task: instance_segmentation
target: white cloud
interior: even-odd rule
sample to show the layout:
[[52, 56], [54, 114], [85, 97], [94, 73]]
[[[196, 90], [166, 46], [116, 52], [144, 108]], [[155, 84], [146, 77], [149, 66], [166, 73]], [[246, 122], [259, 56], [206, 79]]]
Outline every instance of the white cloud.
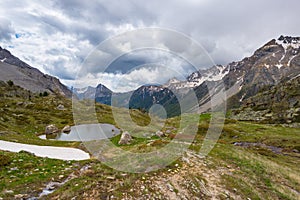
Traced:
[[[173, 29], [190, 36], [202, 44], [216, 64], [224, 64], [250, 55], [255, 50], [269, 40], [282, 34], [293, 35], [299, 34], [300, 27], [296, 25], [299, 17], [298, 8], [300, 4], [299, 0], [291, 0], [287, 2], [283, 0], [274, 1], [270, 0], [261, 1], [257, 0], [245, 1], [231, 0], [224, 3], [214, 0], [203, 0], [199, 1], [191, 0], [139, 1], [141, 0], [119, 1], [113, 0], [108, 2], [103, 0], [93, 1], [71, 0], [51, 0], [47, 1], [27, 0], [0, 0], [0, 46], [7, 48], [15, 55], [42, 71], [59, 77], [66, 83], [70, 84], [75, 81], [67, 80], [75, 78], [80, 68], [80, 64], [85, 58], [99, 43], [112, 36], [138, 28], [151, 27], [160, 27]], [[150, 35], [146, 32], [143, 36], [124, 36], [128, 42], [107, 44], [106, 49], [93, 55], [98, 62], [97, 67], [105, 66], [105, 62], [116, 56], [131, 50], [138, 46], [150, 46], [154, 43], [161, 48], [175, 52], [197, 64], [201, 63], [198, 67], [210, 67], [212, 63], [208, 56], [195, 50], [195, 44], [184, 42], [173, 35], [166, 34]], [[114, 88], [111, 80], [116, 77], [137, 81], [137, 84], [131, 84], [130, 89], [142, 82], [128, 75], [116, 74], [102, 74], [103, 79]], [[94, 66], [86, 65], [83, 75], [97, 73]], [[153, 53], [147, 61], [158, 59]], [[149, 81], [145, 74], [135, 75], [137, 77], [142, 77]], [[153, 72], [140, 70], [139, 73], [155, 73]], [[135, 58], [145, 58], [145, 55], [137, 56]], [[180, 70], [180, 65], [173, 68]], [[19, 38], [13, 37], [19, 33]], [[170, 78], [174, 75], [170, 73]]]
[[103, 84], [113, 91], [116, 92], [123, 92], [132, 91], [143, 85], [150, 84], [155, 84], [162, 85], [166, 83], [171, 77], [175, 77], [184, 81], [185, 77], [192, 71], [186, 71], [186, 68], [182, 67], [177, 68], [167, 67], [171, 65], [151, 64], [146, 64], [125, 74], [117, 73], [104, 73], [106, 72], [95, 74], [88, 74], [75, 81], [68, 81], [67, 83], [76, 87], [81, 88], [89, 86], [93, 86], [96, 87], [99, 83]]

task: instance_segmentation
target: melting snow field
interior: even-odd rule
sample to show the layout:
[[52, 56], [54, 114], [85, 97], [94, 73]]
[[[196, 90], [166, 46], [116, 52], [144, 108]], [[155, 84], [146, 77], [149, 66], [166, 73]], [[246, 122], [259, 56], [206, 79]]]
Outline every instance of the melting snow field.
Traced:
[[65, 160], [85, 160], [90, 159], [90, 155], [87, 153], [79, 149], [74, 148], [60, 147], [45, 146], [31, 145], [12, 142], [11, 142], [0, 140], [0, 150], [2, 150], [14, 152], [26, 151], [34, 154], [39, 157], [46, 157], [54, 159]]

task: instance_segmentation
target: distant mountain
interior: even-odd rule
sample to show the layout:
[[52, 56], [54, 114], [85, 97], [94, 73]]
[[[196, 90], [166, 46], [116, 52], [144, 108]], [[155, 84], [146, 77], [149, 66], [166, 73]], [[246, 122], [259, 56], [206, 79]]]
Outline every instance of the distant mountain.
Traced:
[[111, 105], [111, 99], [113, 92], [105, 86], [101, 84], [100, 84], [95, 88], [90, 86], [85, 88], [77, 89], [79, 88], [74, 88], [73, 91], [77, 96], [80, 100], [85, 99], [94, 99], [98, 102], [100, 102], [104, 104]]
[[[237, 108], [243, 104], [247, 99], [254, 96], [267, 87], [275, 86], [284, 79], [292, 79], [300, 74], [300, 37], [281, 36], [277, 40], [273, 39], [254, 52], [253, 56], [247, 57], [240, 61], [231, 63], [225, 66], [217, 65], [205, 70], [200, 70], [192, 73], [185, 81], [181, 81], [174, 78], [170, 79], [165, 85], [157, 86], [152, 85], [143, 86], [131, 92], [129, 106], [133, 108], [138, 108], [147, 110], [154, 104], [158, 104], [167, 105], [168, 109], [172, 107], [177, 109], [180, 106], [176, 105], [179, 99], [187, 97], [193, 93], [195, 93], [201, 106], [200, 111], [198, 106], [194, 107], [194, 111], [202, 112], [207, 111], [210, 107], [210, 100], [213, 96], [218, 95], [223, 88], [226, 92], [228, 100], [228, 108]], [[98, 92], [96, 96], [97, 101], [103, 103], [111, 102], [107, 100], [111, 94], [110, 92], [104, 91], [104, 93]], [[100, 100], [105, 96], [104, 101]], [[209, 87], [213, 91], [208, 91]], [[97, 99], [98, 96], [102, 98]]]
[[57, 93], [67, 97], [72, 97], [72, 92], [56, 78], [49, 75], [44, 74], [37, 69], [30, 66], [13, 55], [7, 50], [0, 47], [0, 71], [1, 69], [0, 78], [1, 81], [7, 81], [11, 80], [13, 83], [33, 92], [42, 92]]
[[[221, 80], [225, 88], [228, 100], [227, 104], [228, 108], [239, 107], [243, 102], [245, 100], [257, 94], [259, 91], [267, 86], [272, 86], [278, 84], [283, 78], [292, 78], [298, 76], [300, 72], [300, 37], [286, 37], [282, 36], [276, 40], [274, 39], [269, 42], [254, 52], [252, 56], [245, 58], [241, 61], [237, 62], [233, 62], [223, 67], [219, 67], [221, 75], [215, 74], [211, 79], [201, 83], [200, 85], [193, 88], [199, 99], [201, 106], [210, 100], [212, 96], [218, 94], [212, 90], [210, 94], [206, 86], [208, 85], [216, 91], [220, 88]], [[191, 77], [196, 79], [196, 81], [203, 78], [201, 76], [197, 76], [198, 72], [194, 72]], [[204, 72], [198, 71], [201, 75]], [[218, 80], [218, 76], [223, 78]], [[213, 77], [216, 80], [212, 80]]]
[[181, 111], [180, 104], [175, 94], [168, 88], [160, 86], [142, 86], [133, 92], [130, 98], [129, 104], [129, 108], [137, 109], [141, 109], [146, 111], [148, 112], [152, 105], [157, 104], [159, 104], [163, 106], [165, 110], [167, 117], [169, 117], [176, 116], [181, 114]]

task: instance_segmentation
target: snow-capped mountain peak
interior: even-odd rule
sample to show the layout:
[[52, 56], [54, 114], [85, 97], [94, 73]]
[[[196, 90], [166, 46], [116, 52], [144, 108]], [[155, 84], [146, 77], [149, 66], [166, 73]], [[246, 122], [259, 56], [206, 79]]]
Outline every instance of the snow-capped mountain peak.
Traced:
[[285, 36], [281, 36], [276, 40], [276, 44], [281, 45], [285, 50], [289, 48], [290, 47], [292, 47], [294, 49], [298, 49], [300, 46], [300, 37], [295, 37]]

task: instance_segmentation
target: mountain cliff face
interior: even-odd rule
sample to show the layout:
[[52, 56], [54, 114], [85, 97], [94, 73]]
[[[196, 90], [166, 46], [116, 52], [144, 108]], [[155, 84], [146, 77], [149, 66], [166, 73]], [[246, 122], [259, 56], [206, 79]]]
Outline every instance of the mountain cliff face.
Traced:
[[258, 93], [263, 87], [270, 85], [275, 85], [279, 83], [282, 79], [287, 77], [292, 78], [296, 76], [300, 73], [300, 42], [299, 38], [285, 37], [281, 36], [278, 40], [273, 39], [265, 45], [257, 50], [251, 57], [243, 59], [241, 62], [236, 63], [236, 65], [231, 68], [229, 73], [223, 80], [227, 87], [231, 87], [238, 79], [242, 79], [241, 88], [237, 95], [241, 102], [246, 99]]
[[[211, 97], [218, 94], [221, 89], [225, 89], [228, 100], [228, 108], [236, 108], [242, 105], [248, 99], [256, 95], [266, 88], [278, 85], [284, 79], [291, 79], [299, 75], [300, 71], [300, 37], [286, 37], [282, 36], [277, 39], [273, 39], [254, 52], [253, 56], [247, 57], [240, 61], [231, 63], [225, 66], [219, 65], [213, 67], [205, 70], [200, 70], [193, 73], [184, 81], [180, 81], [175, 78], [170, 79], [165, 85], [157, 86], [142, 86], [132, 93], [130, 100], [130, 107], [137, 108], [141, 108], [146, 110], [154, 104], [165, 104], [165, 102], [172, 102], [172, 106], [179, 102], [176, 99], [195, 93], [199, 101], [199, 104], [205, 108], [204, 104], [209, 104]], [[107, 96], [100, 92], [95, 96]], [[212, 87], [212, 92], [207, 89]], [[98, 102], [101, 102], [101, 98], [98, 98]], [[171, 94], [171, 91], [178, 95]]]
[[57, 93], [70, 98], [72, 96], [72, 92], [56, 78], [49, 75], [44, 74], [37, 69], [30, 66], [18, 58], [14, 56], [7, 50], [0, 47], [0, 69], [1, 71], [0, 76], [0, 80], [4, 81], [8, 81], [10, 80], [14, 82], [14, 84], [18, 85], [24, 88], [33, 92], [44, 92], [46, 91], [50, 93]]

